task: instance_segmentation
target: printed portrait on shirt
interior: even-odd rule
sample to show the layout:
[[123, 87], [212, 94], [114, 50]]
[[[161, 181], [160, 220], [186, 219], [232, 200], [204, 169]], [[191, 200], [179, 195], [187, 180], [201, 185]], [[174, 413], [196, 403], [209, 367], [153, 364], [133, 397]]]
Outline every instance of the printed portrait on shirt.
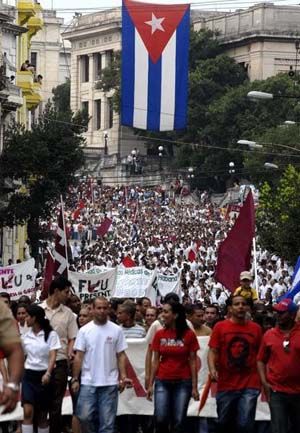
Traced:
[[250, 352], [250, 348], [249, 341], [245, 337], [241, 336], [235, 336], [228, 341], [227, 355], [228, 357], [228, 368], [233, 367], [240, 369], [240, 368], [244, 368], [248, 366]]

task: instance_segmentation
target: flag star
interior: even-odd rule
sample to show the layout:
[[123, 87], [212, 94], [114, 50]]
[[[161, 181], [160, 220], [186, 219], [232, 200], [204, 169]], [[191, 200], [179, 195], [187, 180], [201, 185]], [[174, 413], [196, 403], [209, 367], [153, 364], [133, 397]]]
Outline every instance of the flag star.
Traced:
[[159, 30], [164, 32], [165, 30], [162, 25], [162, 23], [165, 19], [165, 17], [161, 18], [157, 18], [154, 14], [155, 13], [152, 13], [152, 17], [151, 21], [148, 21], [144, 23], [150, 26], [151, 26], [151, 34], [155, 33], [156, 30]]

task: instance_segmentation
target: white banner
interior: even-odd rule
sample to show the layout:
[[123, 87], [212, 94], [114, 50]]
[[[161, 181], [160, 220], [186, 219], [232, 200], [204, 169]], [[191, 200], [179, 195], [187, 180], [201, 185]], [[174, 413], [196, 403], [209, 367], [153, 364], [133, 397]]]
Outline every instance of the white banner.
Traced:
[[116, 268], [106, 269], [106, 270], [99, 273], [81, 273], [69, 271], [68, 273], [68, 277], [71, 282], [76, 294], [79, 296], [81, 301], [83, 302], [89, 299], [94, 298], [98, 296], [103, 296], [107, 298], [111, 298], [116, 284]]
[[30, 297], [35, 291], [35, 280], [37, 272], [35, 268], [35, 263], [33, 258], [28, 260], [21, 263], [9, 266], [4, 267], [0, 267], [0, 292], [7, 292], [10, 296], [12, 300], [18, 300], [22, 295], [26, 295]]
[[156, 275], [156, 271], [149, 270], [144, 267], [138, 267], [126, 268], [122, 266], [118, 266], [117, 271], [117, 276], [116, 287], [114, 292], [112, 296], [119, 298], [139, 298], [145, 296], [149, 289], [152, 285], [155, 279]]
[[158, 273], [157, 276], [157, 288], [160, 294], [164, 297], [168, 293], [173, 292], [177, 294], [181, 299], [181, 273], [179, 272], [180, 273], [170, 275], [166, 275]]
[[[153, 415], [154, 411], [154, 404], [146, 399], [146, 392], [144, 385], [145, 356], [147, 345], [145, 339], [129, 339], [128, 344], [127, 355], [129, 362], [127, 366], [127, 376], [133, 380], [133, 388], [127, 389], [120, 395], [118, 409], [118, 415], [128, 414]], [[207, 357], [209, 337], [198, 337], [200, 348], [198, 355], [199, 372], [198, 383], [200, 395], [200, 399], [207, 380], [208, 374]], [[216, 384], [213, 384], [211, 388], [205, 405], [200, 413], [200, 417], [217, 418], [215, 397], [216, 391]], [[261, 421], [266, 421], [270, 420], [269, 406], [264, 400], [262, 393], [258, 399], [256, 415], [256, 420]], [[0, 415], [0, 422], [10, 420], [22, 420], [23, 412], [19, 403], [17, 408], [12, 414], [4, 415]], [[72, 415], [72, 405], [70, 396], [65, 396], [62, 414], [67, 415]], [[198, 411], [199, 403], [191, 399], [188, 411], [188, 416], [198, 416]]]

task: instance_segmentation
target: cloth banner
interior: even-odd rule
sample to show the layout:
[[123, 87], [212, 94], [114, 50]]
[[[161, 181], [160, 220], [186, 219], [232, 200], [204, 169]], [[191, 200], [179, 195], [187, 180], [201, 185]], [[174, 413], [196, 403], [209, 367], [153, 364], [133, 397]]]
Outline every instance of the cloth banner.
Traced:
[[175, 274], [170, 275], [166, 275], [158, 273], [157, 276], [157, 288], [160, 294], [164, 297], [168, 293], [173, 292], [177, 294], [181, 299], [181, 274], [180, 272]]
[[0, 291], [5, 292], [9, 294], [12, 300], [18, 300], [22, 295], [26, 295], [30, 297], [35, 291], [35, 279], [37, 274], [37, 270], [35, 268], [35, 263], [33, 258], [28, 260], [21, 263], [9, 266], [4, 267], [0, 267]]
[[148, 292], [154, 281], [156, 276], [156, 271], [149, 270], [144, 267], [140, 267], [126, 268], [122, 266], [118, 266], [117, 271], [117, 278], [115, 291], [113, 293], [112, 297], [123, 298], [139, 298], [144, 296]]
[[107, 298], [111, 298], [115, 287], [116, 277], [116, 268], [112, 268], [106, 270], [99, 273], [81, 273], [69, 271], [68, 277], [71, 282], [76, 294], [79, 296], [81, 301], [83, 302], [89, 299], [94, 298], [99, 296], [103, 296]]
[[[153, 415], [154, 411], [154, 403], [146, 400], [146, 391], [144, 387], [145, 374], [144, 376], [145, 359], [147, 344], [145, 339], [128, 339], [128, 348], [126, 351], [128, 359], [127, 368], [127, 376], [133, 380], [133, 388], [127, 389], [119, 396], [118, 415], [128, 414], [145, 415]], [[200, 348], [198, 355], [198, 363], [200, 368], [198, 379], [200, 398], [206, 383], [208, 375], [207, 357], [209, 337], [198, 337]], [[213, 384], [204, 407], [200, 413], [200, 417], [217, 418], [215, 396], [217, 387]], [[264, 399], [263, 394], [259, 395], [256, 413], [256, 421], [270, 421], [270, 414], [268, 405]], [[17, 407], [13, 413], [6, 415], [0, 415], [0, 422], [11, 420], [21, 420], [23, 416], [23, 411], [19, 403]], [[67, 415], [72, 415], [72, 404], [70, 396], [65, 395], [62, 414]], [[188, 411], [188, 416], [198, 416], [199, 401], [197, 402], [191, 399]]]

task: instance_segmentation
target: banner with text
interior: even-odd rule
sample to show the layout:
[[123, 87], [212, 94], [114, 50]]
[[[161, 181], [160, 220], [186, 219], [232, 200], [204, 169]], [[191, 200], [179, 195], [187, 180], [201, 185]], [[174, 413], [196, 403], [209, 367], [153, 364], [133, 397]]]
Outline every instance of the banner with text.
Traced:
[[26, 295], [30, 297], [35, 291], [35, 282], [37, 271], [35, 268], [35, 263], [33, 258], [28, 260], [21, 263], [9, 266], [4, 267], [0, 267], [0, 291], [5, 292], [9, 294], [12, 300], [18, 300], [22, 295]]
[[126, 268], [122, 266], [118, 266], [117, 271], [117, 278], [115, 290], [112, 296], [119, 298], [139, 298], [144, 296], [148, 292], [154, 281], [156, 276], [156, 271], [152, 270], [149, 270], [144, 267], [138, 267]]
[[68, 277], [71, 282], [76, 294], [79, 296], [81, 301], [83, 302], [89, 299], [101, 296], [108, 298], [112, 297], [112, 294], [115, 288], [116, 282], [116, 268], [112, 268], [98, 273], [81, 273], [69, 271], [68, 273]]

